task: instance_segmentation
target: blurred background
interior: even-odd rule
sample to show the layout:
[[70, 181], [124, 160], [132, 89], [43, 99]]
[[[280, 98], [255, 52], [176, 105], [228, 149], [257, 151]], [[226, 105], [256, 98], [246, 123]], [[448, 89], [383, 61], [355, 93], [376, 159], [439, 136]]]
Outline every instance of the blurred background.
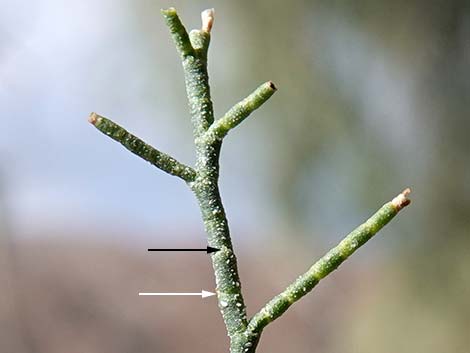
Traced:
[[215, 289], [211, 265], [206, 255], [194, 253], [147, 253], [149, 247], [205, 247], [206, 241], [196, 202], [182, 181], [156, 170], [92, 128], [86, 120], [91, 110], [107, 116], [158, 148], [189, 164], [195, 161], [181, 65], [158, 9], [175, 5], [188, 29], [200, 27], [200, 11], [211, 6], [217, 10], [208, 63], [215, 110], [217, 117], [263, 82], [272, 79], [280, 89], [271, 100], [228, 136], [224, 144], [221, 163], [221, 189], [231, 227], [250, 316], [357, 225], [407, 186], [413, 188], [412, 204], [372, 241], [263, 333], [258, 352], [452, 352], [469, 353], [470, 301], [470, 3], [466, 1], [270, 1], [110, 1], [1, 1], [0, 28], [0, 351], [5, 353], [106, 352], [204, 352], [227, 351], [228, 343], [215, 299], [137, 297], [139, 291], [195, 291]]

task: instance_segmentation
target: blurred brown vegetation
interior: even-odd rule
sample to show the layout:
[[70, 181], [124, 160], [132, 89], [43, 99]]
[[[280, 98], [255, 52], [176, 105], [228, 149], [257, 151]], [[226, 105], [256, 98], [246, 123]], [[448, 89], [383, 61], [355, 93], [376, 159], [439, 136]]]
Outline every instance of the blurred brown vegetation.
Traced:
[[[2, 258], [2, 294], [0, 302], [0, 352], [69, 353], [185, 352], [214, 352], [228, 349], [224, 328], [214, 298], [159, 298], [137, 297], [138, 291], [196, 291], [200, 288], [212, 289], [213, 281], [209, 261], [200, 254], [153, 254], [144, 257], [141, 249], [114, 245], [110, 242], [73, 241], [37, 234], [39, 241], [19, 241], [14, 244], [15, 251]], [[313, 293], [295, 305], [280, 319], [266, 329], [261, 340], [259, 352], [414, 352], [466, 352], [468, 345], [468, 306], [462, 306], [468, 299], [468, 258], [456, 259], [458, 270], [449, 276], [436, 275], [434, 283], [417, 284], [412, 272], [396, 261], [386, 261], [375, 258], [364, 262], [352, 259], [320, 284]], [[292, 246], [274, 246], [242, 251], [240, 255], [240, 267], [249, 315], [253, 313], [308, 266], [312, 252], [318, 255], [321, 251]], [[433, 288], [444, 286], [447, 300], [442, 300]], [[367, 246], [358, 255], [373, 251]]]
[[[196, 291], [200, 288], [211, 289], [213, 285], [210, 265], [206, 257], [199, 254], [153, 254], [144, 257], [142, 252], [105, 243], [65, 241], [45, 235], [38, 241], [20, 241], [15, 244], [16, 251], [8, 256], [10, 263], [2, 263], [2, 276], [8, 276], [2, 289], [2, 299], [0, 303], [0, 339], [2, 352], [77, 352], [99, 353], [106, 352], [170, 352], [174, 351], [213, 352], [228, 349], [223, 324], [214, 298], [146, 298], [137, 296], [138, 291]], [[374, 267], [368, 269], [363, 265], [352, 263], [317, 287], [316, 293], [292, 308], [288, 314], [265, 331], [259, 351], [331, 352], [341, 349], [344, 342], [337, 337], [348, 337], [351, 333], [364, 334], [368, 329], [355, 327], [355, 308], [365, 302], [372, 309], [379, 309], [380, 294], [377, 290], [379, 278], [386, 278], [385, 283], [392, 281], [383, 263], [376, 261]], [[306, 249], [291, 247], [285, 255], [285, 249], [269, 247], [241, 253], [241, 273], [249, 310], [251, 314], [308, 266]]]

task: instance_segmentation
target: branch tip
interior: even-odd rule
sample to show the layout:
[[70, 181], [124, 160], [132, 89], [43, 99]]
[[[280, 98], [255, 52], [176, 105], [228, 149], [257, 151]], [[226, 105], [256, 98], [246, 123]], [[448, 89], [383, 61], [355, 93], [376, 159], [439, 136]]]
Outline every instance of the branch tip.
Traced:
[[396, 216], [401, 209], [410, 203], [408, 196], [411, 191], [408, 187], [390, 202], [388, 202], [383, 206], [365, 222], [351, 232], [335, 247], [328, 251], [325, 255], [312, 265], [308, 271], [301, 275], [282, 292], [269, 301], [258, 313], [253, 316], [249, 323], [247, 330], [250, 334], [256, 333], [259, 335], [265, 326], [279, 317], [294, 303], [300, 299], [313, 289], [320, 281], [336, 269], [357, 250], [367, 242]]
[[163, 9], [160, 10], [162, 14], [167, 15], [172, 14], [176, 14], [176, 9], [173, 7], [169, 7], [171, 8]]
[[89, 117], [88, 119], [89, 123], [93, 124], [94, 125], [96, 124], [99, 118], [99, 115], [94, 112], [92, 112]]
[[272, 90], [276, 91], [277, 89], [277, 88], [273, 82], [272, 81], [268, 81], [267, 83]]
[[411, 201], [408, 197], [411, 192], [411, 190], [410, 188], [406, 188], [404, 191], [397, 196], [391, 201], [393, 206], [399, 211], [400, 210], [407, 206], [411, 203]]
[[211, 9], [207, 9], [205, 10], [201, 13], [202, 25], [202, 30], [209, 33], [211, 32], [211, 29], [213, 25], [214, 19], [214, 10], [212, 7]]

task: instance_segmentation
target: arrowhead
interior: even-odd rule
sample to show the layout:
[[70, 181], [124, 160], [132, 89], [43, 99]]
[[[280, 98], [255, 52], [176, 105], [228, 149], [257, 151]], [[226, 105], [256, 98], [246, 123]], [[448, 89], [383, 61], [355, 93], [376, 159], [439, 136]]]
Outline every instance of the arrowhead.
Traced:
[[203, 290], [202, 289], [201, 294], [202, 298], [206, 298], [212, 296], [216, 295], [215, 294], [215, 293], [210, 292]]
[[207, 247], [207, 254], [214, 253], [218, 251], [220, 251], [220, 249], [208, 246]]

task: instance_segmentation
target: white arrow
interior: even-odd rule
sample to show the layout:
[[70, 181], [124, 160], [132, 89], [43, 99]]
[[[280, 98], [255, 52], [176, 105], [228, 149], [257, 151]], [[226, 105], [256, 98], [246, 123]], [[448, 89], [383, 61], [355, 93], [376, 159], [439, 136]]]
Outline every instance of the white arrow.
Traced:
[[145, 292], [141, 292], [140, 291], [139, 296], [202, 296], [200, 297], [205, 298], [216, 295], [214, 293], [203, 290], [201, 292], [197, 293], [159, 293]]

